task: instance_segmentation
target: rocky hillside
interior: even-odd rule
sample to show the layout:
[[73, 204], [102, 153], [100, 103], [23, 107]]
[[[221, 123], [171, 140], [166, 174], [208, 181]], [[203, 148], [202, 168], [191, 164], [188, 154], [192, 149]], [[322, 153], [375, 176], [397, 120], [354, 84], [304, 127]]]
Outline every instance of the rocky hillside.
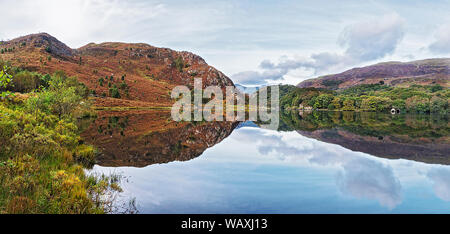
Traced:
[[338, 74], [328, 75], [308, 80], [302, 82], [297, 86], [302, 88], [311, 87], [333, 89], [343, 89], [361, 84], [368, 84], [381, 83], [396, 86], [408, 86], [412, 84], [428, 85], [429, 84], [439, 84], [445, 87], [450, 87], [450, 59], [429, 59], [423, 60], [403, 63], [401, 62], [391, 62], [381, 63], [365, 67], [358, 68], [354, 68]]
[[[203, 86], [210, 85], [227, 86], [235, 84], [221, 72], [210, 66], [199, 56], [189, 52], [180, 52], [165, 48], [160, 48], [141, 43], [131, 44], [126, 43], [110, 42], [98, 44], [92, 43], [77, 49], [72, 49], [49, 34], [42, 33], [25, 36], [0, 43], [0, 60], [10, 61], [12, 66], [20, 67], [32, 71], [36, 71], [43, 74], [56, 72], [60, 70], [71, 76], [77, 76], [92, 92], [98, 106], [170, 106], [173, 101], [170, 97], [171, 89], [178, 85], [186, 85], [192, 88], [194, 78], [203, 78]], [[110, 88], [116, 88], [120, 93], [113, 98], [110, 93]]]

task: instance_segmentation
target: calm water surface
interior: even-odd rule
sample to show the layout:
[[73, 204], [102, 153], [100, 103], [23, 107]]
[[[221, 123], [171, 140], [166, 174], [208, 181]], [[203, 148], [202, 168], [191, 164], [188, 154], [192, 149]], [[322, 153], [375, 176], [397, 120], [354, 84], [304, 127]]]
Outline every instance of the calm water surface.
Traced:
[[255, 123], [174, 123], [169, 121], [170, 113], [147, 111], [137, 112], [104, 112], [93, 122], [87, 125], [83, 135], [87, 142], [94, 144], [104, 152], [91, 172], [98, 173], [120, 173], [126, 178], [121, 185], [124, 189], [123, 199], [135, 197], [139, 213], [450, 213], [450, 165], [449, 127], [447, 116], [430, 116], [386, 115], [371, 113], [295, 113], [283, 114], [280, 129], [276, 131], [259, 128]]

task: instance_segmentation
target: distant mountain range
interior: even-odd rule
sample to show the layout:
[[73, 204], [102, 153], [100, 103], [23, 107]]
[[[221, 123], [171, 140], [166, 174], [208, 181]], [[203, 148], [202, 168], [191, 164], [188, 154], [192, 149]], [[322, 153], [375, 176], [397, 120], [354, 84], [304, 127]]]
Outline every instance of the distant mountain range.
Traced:
[[354, 68], [338, 74], [329, 75], [323, 76], [313, 79], [306, 80], [296, 85], [301, 88], [311, 87], [332, 89], [333, 90], [343, 89], [361, 84], [373, 84], [378, 83], [396, 86], [408, 86], [412, 84], [427, 85], [434, 84], [438, 84], [446, 87], [450, 87], [450, 58], [437, 58], [407, 62], [387, 62], [359, 68]]

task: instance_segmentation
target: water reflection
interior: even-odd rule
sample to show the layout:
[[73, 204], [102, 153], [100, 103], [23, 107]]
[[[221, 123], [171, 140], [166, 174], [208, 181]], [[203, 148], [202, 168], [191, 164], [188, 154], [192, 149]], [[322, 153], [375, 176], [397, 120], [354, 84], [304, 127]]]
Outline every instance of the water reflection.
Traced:
[[440, 169], [436, 169], [430, 170], [427, 174], [428, 178], [434, 183], [434, 190], [437, 196], [441, 199], [445, 201], [450, 202], [450, 169], [448, 168], [444, 169], [442, 168], [438, 168]]
[[282, 124], [279, 131], [260, 129], [256, 123], [174, 123], [169, 121], [170, 113], [153, 112], [129, 113], [105, 112], [82, 134], [87, 140], [105, 151], [93, 171], [102, 172], [119, 171], [128, 176], [131, 182], [123, 185], [126, 192], [137, 199], [138, 207], [142, 213], [412, 213], [450, 213], [450, 167], [445, 165], [449, 163], [449, 129], [447, 116], [433, 116], [383, 115], [371, 113], [329, 113], [325, 112], [294, 114], [289, 113], [282, 116]]
[[444, 115], [396, 115], [367, 112], [318, 112], [297, 114], [293, 112], [283, 116], [282, 117], [284, 124], [279, 130], [296, 131], [302, 135], [325, 142], [337, 144], [354, 151], [364, 152], [375, 156], [394, 159], [402, 158], [429, 163], [444, 164], [450, 164], [450, 137], [450, 128], [448, 122], [448, 116]]
[[125, 166], [142, 167], [158, 163], [166, 163], [174, 161], [186, 161], [194, 158], [202, 154], [204, 150], [220, 142], [231, 133], [238, 123], [224, 122], [175, 122], [171, 121], [170, 111], [133, 111], [119, 112], [113, 111], [111, 112], [101, 112], [98, 118], [91, 123], [90, 127], [82, 133], [82, 137], [90, 144], [94, 145], [102, 151], [101, 155], [97, 157], [98, 164], [102, 166]]
[[285, 134], [280, 135], [267, 132], [256, 137], [255, 131], [248, 131], [242, 130], [236, 138], [241, 141], [255, 144], [260, 154], [266, 156], [271, 156], [287, 163], [295, 163], [301, 162], [300, 165], [309, 165], [318, 166], [322, 168], [330, 168], [339, 169], [335, 174], [336, 185], [342, 193], [358, 198], [377, 200], [382, 206], [392, 209], [402, 202], [401, 189], [401, 184], [394, 174], [393, 169], [388, 165], [365, 157], [355, 152], [351, 152], [340, 149], [335, 146], [331, 147], [321, 142], [316, 142], [302, 138], [286, 138]]
[[392, 209], [401, 203], [402, 199], [400, 181], [395, 176], [391, 167], [376, 161], [363, 158], [355, 158], [347, 162], [342, 165], [343, 170], [337, 175], [337, 183], [342, 192], [353, 196], [357, 198], [364, 198], [376, 200], [383, 206]]

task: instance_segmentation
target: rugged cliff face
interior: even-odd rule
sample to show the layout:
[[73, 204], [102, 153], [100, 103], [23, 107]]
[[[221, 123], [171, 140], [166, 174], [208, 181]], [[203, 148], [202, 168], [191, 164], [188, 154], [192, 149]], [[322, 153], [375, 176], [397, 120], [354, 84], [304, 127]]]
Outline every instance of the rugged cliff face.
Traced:
[[155, 164], [166, 163], [174, 161], [187, 161], [199, 156], [208, 148], [217, 144], [227, 137], [237, 126], [239, 122], [206, 122], [202, 123], [190, 122], [176, 122], [170, 121], [170, 111], [128, 111], [126, 112], [100, 112], [98, 118], [83, 132], [82, 136], [88, 143], [96, 146], [102, 153], [97, 158], [97, 164], [104, 166], [123, 166], [144, 167], [148, 165]]
[[[211, 85], [217, 85], [221, 87], [234, 86], [233, 82], [221, 72], [207, 64], [200, 56], [187, 52], [180, 52], [165, 48], [160, 48], [141, 43], [132, 44], [113, 42], [108, 42], [99, 44], [91, 43], [78, 49], [72, 49], [47, 33], [41, 33], [25, 36], [4, 42], [0, 45], [0, 49], [4, 52], [0, 55], [0, 59], [10, 61], [12, 65], [45, 74], [61, 70], [71, 76], [76, 76], [90, 89], [95, 91], [97, 105], [102, 106], [170, 106], [173, 101], [170, 97], [170, 92], [176, 85], [184, 85], [193, 87], [194, 78], [202, 78], [204, 86]], [[112, 86], [120, 87], [120, 98], [111, 98], [108, 94], [110, 82]], [[104, 92], [106, 97], [101, 97]], [[103, 78], [103, 82], [98, 81]]]
[[429, 84], [439, 84], [445, 87], [450, 87], [450, 59], [429, 59], [425, 60], [422, 60], [404, 63], [400, 62], [392, 62], [382, 63], [360, 68], [354, 68], [338, 74], [324, 76], [304, 81], [297, 85], [302, 88], [310, 87], [336, 89], [342, 89], [361, 84], [369, 84], [382, 83], [395, 86], [408, 86], [412, 84], [428, 85]]

